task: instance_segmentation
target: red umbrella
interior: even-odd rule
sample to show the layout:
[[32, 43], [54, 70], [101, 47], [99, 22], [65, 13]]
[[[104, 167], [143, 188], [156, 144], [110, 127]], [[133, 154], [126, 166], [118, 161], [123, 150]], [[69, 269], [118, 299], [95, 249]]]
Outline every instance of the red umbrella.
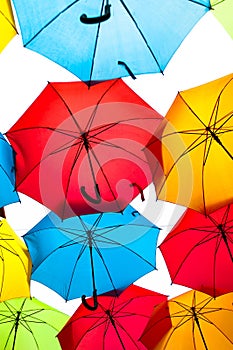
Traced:
[[138, 340], [150, 317], [154, 306], [166, 300], [166, 296], [131, 284], [119, 297], [103, 296], [99, 296], [98, 300], [99, 304], [97, 309], [94, 311], [89, 310], [82, 305], [79, 307], [58, 335], [59, 340], [63, 350], [87, 349], [89, 350], [93, 349], [97, 350], [101, 349], [128, 350], [145, 350], [144, 345]]
[[62, 218], [89, 213], [109, 211], [122, 211], [139, 192], [143, 198], [142, 190], [152, 181], [149, 167], [142, 148], [146, 145], [159, 123], [162, 117], [126, 85], [122, 80], [118, 79], [94, 85], [89, 88], [82, 82], [56, 83], [49, 83], [35, 101], [6, 134], [16, 152], [16, 182], [17, 190], [29, 196], [43, 204], [58, 214]]
[[165, 260], [173, 283], [179, 284], [207, 293], [214, 297], [233, 291], [233, 280], [231, 277], [233, 274], [233, 205], [228, 205], [206, 216], [189, 208], [172, 231], [168, 235], [159, 247], [161, 250]]

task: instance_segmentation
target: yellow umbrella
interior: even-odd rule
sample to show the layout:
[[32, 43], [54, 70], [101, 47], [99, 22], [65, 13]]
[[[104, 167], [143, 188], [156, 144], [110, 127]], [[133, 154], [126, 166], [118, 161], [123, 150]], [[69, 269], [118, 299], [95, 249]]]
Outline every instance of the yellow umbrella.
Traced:
[[10, 0], [1, 0], [0, 3], [0, 52], [2, 51], [9, 42], [17, 33], [17, 32], [13, 15]]
[[233, 202], [233, 188], [232, 184], [233, 172], [233, 96], [233, 73], [200, 86], [178, 93], [174, 101], [162, 123], [157, 136], [161, 141], [154, 142], [148, 145], [150, 153], [149, 160], [153, 168], [156, 191], [159, 199], [179, 204], [207, 214], [212, 212], [223, 206]]
[[153, 314], [143, 333], [141, 340], [146, 347], [150, 350], [217, 350], [215, 349], [228, 350], [233, 349], [233, 293], [226, 294], [215, 299], [203, 293], [193, 290], [174, 298], [155, 307]]
[[29, 284], [31, 272], [31, 262], [27, 248], [23, 241], [16, 235], [9, 225], [5, 219], [1, 219], [0, 222], [0, 301], [4, 301], [10, 299], [20, 297], [30, 297], [30, 291]]

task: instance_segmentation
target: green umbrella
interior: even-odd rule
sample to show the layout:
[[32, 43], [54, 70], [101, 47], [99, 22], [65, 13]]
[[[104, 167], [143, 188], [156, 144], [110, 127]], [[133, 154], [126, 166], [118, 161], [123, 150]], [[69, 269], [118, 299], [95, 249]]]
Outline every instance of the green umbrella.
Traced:
[[0, 303], [0, 350], [56, 350], [61, 349], [59, 342], [56, 336], [57, 334], [63, 327], [68, 320], [69, 316], [41, 302], [35, 298], [17, 298], [6, 301]]
[[211, 6], [213, 10], [212, 12], [218, 20], [224, 27], [225, 29], [233, 39], [233, 27], [232, 23], [233, 13], [233, 4], [232, 0], [211, 0]]

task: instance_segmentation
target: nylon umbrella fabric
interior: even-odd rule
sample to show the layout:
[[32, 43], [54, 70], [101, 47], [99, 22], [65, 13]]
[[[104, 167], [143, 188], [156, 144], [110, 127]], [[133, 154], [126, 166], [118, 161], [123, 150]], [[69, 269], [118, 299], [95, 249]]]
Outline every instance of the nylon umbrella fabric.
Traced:
[[230, 0], [211, 0], [211, 6], [213, 10], [213, 14], [217, 19], [223, 26], [231, 37], [232, 37], [233, 40], [233, 31], [231, 19], [233, 14], [233, 8], [232, 1]]
[[5, 219], [1, 219], [0, 222], [0, 288], [0, 301], [6, 300], [19, 297], [30, 297], [30, 280], [32, 264], [27, 248], [23, 241], [17, 236]]
[[114, 295], [118, 295], [128, 286], [140, 277], [155, 269], [156, 255], [156, 246], [159, 229], [136, 211], [129, 205], [122, 213], [110, 213], [86, 215], [82, 217], [73, 217], [63, 221], [53, 213], [49, 214], [28, 232], [23, 237], [29, 250], [33, 265], [32, 274], [32, 279], [47, 286], [62, 296], [65, 300], [69, 300], [80, 297], [85, 300], [85, 295], [90, 296], [111, 291]]
[[176, 225], [159, 246], [168, 268], [173, 283], [179, 284], [194, 289], [201, 291], [215, 297], [226, 293], [233, 292], [233, 281], [229, 277], [233, 272], [233, 249], [232, 230], [233, 210], [232, 205], [228, 205], [207, 216], [190, 209], [188, 209]]
[[[215, 299], [203, 293], [195, 291], [191, 291], [171, 299], [167, 302], [164, 302], [162, 306], [155, 307], [153, 314], [144, 331], [141, 340], [148, 350], [170, 350], [175, 348], [181, 350], [189, 349], [190, 350], [201, 350], [220, 349], [227, 350], [231, 349], [233, 345], [232, 326], [233, 310], [232, 306], [233, 294], [229, 293]], [[157, 333], [161, 332], [161, 327], [171, 321], [173, 327], [167, 331], [163, 338], [156, 341]], [[161, 310], [163, 306], [163, 313]], [[157, 310], [159, 311], [157, 316]]]
[[132, 350], [136, 349], [145, 350], [146, 348], [138, 339], [150, 317], [154, 307], [156, 305], [167, 299], [166, 296], [146, 289], [135, 285], [131, 285], [118, 297], [104, 296], [100, 296], [98, 308], [94, 311], [88, 310], [81, 304], [57, 336], [63, 350], [90, 349], [97, 349]]
[[[230, 204], [233, 199], [232, 182], [233, 166], [232, 133], [233, 127], [232, 120], [233, 102], [232, 98], [233, 84], [233, 75], [231, 74], [202, 85], [178, 93], [157, 133], [157, 137], [160, 141], [151, 141], [145, 150], [148, 154], [148, 160], [151, 165], [156, 192], [159, 199], [182, 205], [193, 209], [205, 214], [209, 214], [225, 205]], [[154, 157], [151, 161], [151, 153]]]
[[0, 52], [4, 51], [3, 50], [11, 40], [17, 33], [17, 31], [15, 23], [13, 14], [10, 0], [1, 0], [0, 9]]
[[158, 0], [155, 5], [154, 0], [148, 0], [145, 7], [141, 2], [116, 0], [107, 0], [95, 2], [89, 1], [68, 0], [51, 4], [50, 0], [42, 1], [34, 0], [29, 2], [14, 0], [13, 3], [15, 7], [21, 31], [24, 46], [41, 54], [61, 65], [86, 82], [107, 80], [130, 75], [134, 78], [138, 74], [163, 72], [169, 61], [184, 39], [194, 26], [210, 9], [210, 4], [209, 0], [190, 1], [186, 0]]
[[7, 350], [20, 350], [24, 349], [37, 350], [51, 349], [52, 350], [59, 350], [60, 346], [56, 336], [57, 334], [68, 320], [69, 316], [51, 307], [35, 298], [17, 298], [0, 303], [0, 348]]
[[144, 153], [142, 149], [152, 136], [161, 121], [162, 117], [126, 85], [121, 79], [101, 83], [88, 88], [83, 82], [49, 83], [38, 97], [6, 134], [16, 154], [16, 189], [43, 204], [63, 218], [79, 215], [101, 212], [121, 211], [140, 193], [144, 201], [142, 190], [152, 182], [151, 171]]
[[15, 189], [15, 170], [14, 153], [12, 148], [4, 136], [0, 132], [0, 207], [4, 207], [4, 206], [12, 203], [19, 202], [19, 197], [17, 192]]

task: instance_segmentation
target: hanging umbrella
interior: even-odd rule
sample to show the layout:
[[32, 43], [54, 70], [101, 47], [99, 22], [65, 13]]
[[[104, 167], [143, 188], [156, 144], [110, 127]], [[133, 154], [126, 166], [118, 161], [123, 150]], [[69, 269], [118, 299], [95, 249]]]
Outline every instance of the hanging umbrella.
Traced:
[[172, 231], [168, 235], [159, 247], [161, 250], [169, 271], [173, 283], [184, 285], [190, 288], [202, 291], [215, 297], [228, 292], [233, 292], [233, 281], [229, 276], [233, 274], [233, 232], [232, 228], [233, 216], [233, 206], [228, 205], [206, 216], [193, 210], [188, 209]]
[[24, 243], [14, 232], [8, 224], [5, 219], [0, 219], [0, 262], [1, 260], [0, 269], [0, 301], [18, 297], [26, 297], [30, 296], [29, 283], [31, 271], [31, 260], [27, 248]]
[[231, 37], [233, 38], [232, 18], [233, 14], [233, 5], [231, 0], [210, 0], [211, 6], [213, 10], [212, 12], [214, 15], [224, 27]]
[[24, 349], [37, 350], [43, 350], [47, 349], [52, 350], [59, 350], [60, 346], [56, 336], [57, 334], [62, 328], [67, 321], [69, 317], [63, 313], [41, 302], [35, 298], [17, 298], [0, 303], [0, 348], [6, 350], [20, 350]]
[[58, 335], [61, 346], [63, 350], [76, 350], [85, 348], [90, 350], [95, 349], [134, 350], [144, 350], [146, 349], [138, 340], [150, 317], [154, 306], [161, 302], [167, 300], [166, 296], [131, 284], [119, 297], [103, 296], [99, 296], [99, 307], [94, 311], [90, 311], [81, 304]]
[[[208, 214], [233, 201], [233, 189], [232, 185], [233, 167], [233, 145], [232, 141], [233, 121], [233, 73], [200, 86], [178, 93], [157, 134], [160, 141], [152, 140], [147, 146], [148, 158], [152, 168], [154, 182], [158, 198], [164, 200], [182, 205], [204, 213]], [[150, 161], [151, 153], [154, 158]], [[157, 161], [153, 160], [157, 157]]]
[[2, 134], [0, 132], [0, 207], [16, 202], [19, 202], [19, 197], [15, 189], [15, 175], [14, 158], [14, 154], [12, 148]]
[[89, 88], [82, 82], [60, 83], [49, 83], [36, 100], [6, 134], [16, 153], [16, 189], [43, 204], [63, 218], [78, 215], [108, 211], [121, 211], [129, 204], [134, 197], [140, 193], [143, 200], [142, 190], [152, 182], [151, 173], [144, 153], [142, 149], [149, 140], [153, 132], [161, 121], [162, 117], [129, 88], [121, 79], [101, 83]]
[[17, 31], [12, 11], [11, 4], [10, 0], [1, 0], [0, 9], [0, 52], [2, 52], [2, 51], [10, 41], [17, 33]]
[[[167, 302], [163, 302], [162, 306], [155, 307], [154, 312], [143, 333], [141, 340], [148, 350], [172, 350], [176, 349], [183, 350], [210, 350], [215, 349], [228, 350], [233, 348], [233, 334], [232, 330], [233, 318], [233, 309], [232, 305], [233, 297], [233, 293], [226, 294], [215, 299], [203, 293], [195, 291], [190, 291], [172, 299]], [[162, 338], [157, 341], [157, 334], [167, 332]], [[172, 328], [169, 328], [170, 321], [172, 324]]]
[[210, 0], [157, 0], [155, 5], [154, 0], [147, 0], [146, 6], [141, 2], [117, 0], [87, 1], [72, 0], [56, 1], [52, 5], [50, 0], [39, 1], [13, 0], [20, 26], [24, 46], [41, 54], [54, 61], [67, 69], [84, 81], [102, 81], [129, 75], [135, 78], [135, 74], [163, 72], [169, 61], [184, 39], [193, 27], [210, 8]]
[[63, 221], [52, 213], [48, 215], [27, 233], [23, 237], [28, 247], [33, 262], [32, 279], [44, 284], [58, 293], [66, 300], [77, 298], [81, 296], [85, 304], [85, 296], [101, 294], [113, 290], [114, 295], [118, 295], [125, 288], [140, 277], [155, 269], [155, 257], [156, 245], [159, 229], [128, 205], [123, 213], [116, 213], [94, 214], [81, 217], [73, 217]]

